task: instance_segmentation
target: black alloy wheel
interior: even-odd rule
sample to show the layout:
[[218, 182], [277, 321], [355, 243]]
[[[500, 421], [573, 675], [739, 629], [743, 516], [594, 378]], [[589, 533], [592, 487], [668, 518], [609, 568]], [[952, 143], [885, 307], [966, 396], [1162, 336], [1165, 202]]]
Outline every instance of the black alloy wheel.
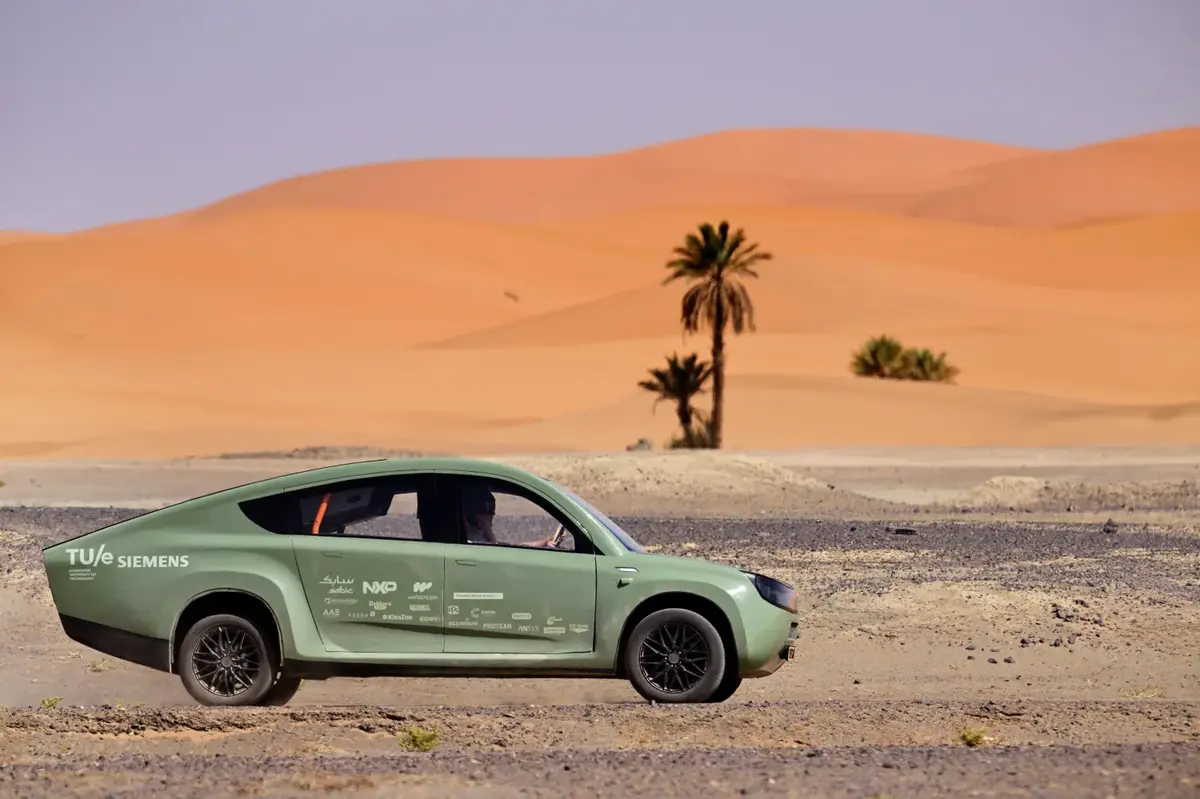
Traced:
[[625, 653], [625, 668], [633, 687], [646, 699], [667, 703], [708, 702], [720, 686], [726, 670], [726, 653], [724, 644], [716, 627], [704, 616], [694, 611], [681, 608], [670, 608], [651, 613], [638, 623], [629, 638]]
[[278, 667], [275, 654], [262, 633], [253, 622], [236, 615], [220, 614], [202, 619], [191, 627], [181, 644], [178, 671], [186, 691], [201, 704], [221, 706], [246, 706], [259, 704], [273, 687]]

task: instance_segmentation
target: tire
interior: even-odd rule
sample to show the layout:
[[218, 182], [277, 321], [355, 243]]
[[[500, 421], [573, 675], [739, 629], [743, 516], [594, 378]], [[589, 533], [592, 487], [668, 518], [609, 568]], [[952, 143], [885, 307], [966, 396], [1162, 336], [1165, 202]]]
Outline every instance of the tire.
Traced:
[[297, 693], [302, 683], [302, 678], [290, 678], [285, 675], [275, 682], [258, 704], [265, 706], [282, 706], [287, 704]]
[[729, 662], [726, 667], [726, 671], [715, 692], [706, 701], [709, 703], [720, 703], [726, 701], [734, 695], [742, 683], [742, 677], [738, 673], [736, 663]]
[[185, 689], [200, 704], [212, 706], [249, 706], [259, 704], [273, 687], [278, 669], [277, 656], [261, 630], [252, 622], [237, 615], [219, 614], [201, 619], [189, 629], [181, 644], [178, 670]]
[[726, 649], [717, 628], [701, 614], [681, 608], [670, 608], [653, 612], [639, 622], [630, 635], [623, 655], [625, 669], [634, 688], [643, 698], [662, 703], [697, 703], [709, 701], [721, 685], [726, 669]]

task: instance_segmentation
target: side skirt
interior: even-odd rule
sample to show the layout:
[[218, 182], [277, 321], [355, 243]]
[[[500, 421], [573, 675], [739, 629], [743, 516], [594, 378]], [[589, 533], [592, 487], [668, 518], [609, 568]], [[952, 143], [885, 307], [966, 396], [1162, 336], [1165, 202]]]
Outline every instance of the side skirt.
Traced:
[[65, 633], [70, 639], [84, 646], [122, 660], [170, 674], [170, 644], [165, 640], [136, 634], [98, 623], [60, 614], [60, 622]]
[[431, 665], [417, 665], [350, 663], [286, 659], [283, 668], [283, 674], [308, 680], [321, 680], [344, 677], [355, 678], [384, 677], [505, 678], [519, 678], [596, 679], [616, 678], [612, 670], [594, 669], [542, 669], [527, 667], [450, 667]]

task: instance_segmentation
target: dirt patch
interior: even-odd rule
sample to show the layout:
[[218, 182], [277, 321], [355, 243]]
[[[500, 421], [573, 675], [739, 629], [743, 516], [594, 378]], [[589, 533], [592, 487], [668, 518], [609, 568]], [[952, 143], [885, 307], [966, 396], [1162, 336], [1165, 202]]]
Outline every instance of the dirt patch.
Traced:
[[1200, 511], [1200, 479], [1186, 479], [1166, 481], [1108, 483], [1099, 484], [1076, 481], [1054, 481], [1025, 476], [996, 476], [947, 502], [933, 504], [931, 508], [951, 511], [959, 509], [982, 510], [1014, 510], [1040, 512], [1056, 512], [1143, 511]]
[[636, 514], [652, 508], [661, 513], [668, 507], [691, 516], [825, 515], [897, 512], [897, 504], [842, 490], [830, 484], [776, 464], [765, 458], [718, 452], [699, 451], [663, 453], [649, 452], [583, 457], [565, 455], [528, 457], [508, 456], [493, 459], [530, 469], [583, 495], [596, 503], [617, 503], [624, 514]]

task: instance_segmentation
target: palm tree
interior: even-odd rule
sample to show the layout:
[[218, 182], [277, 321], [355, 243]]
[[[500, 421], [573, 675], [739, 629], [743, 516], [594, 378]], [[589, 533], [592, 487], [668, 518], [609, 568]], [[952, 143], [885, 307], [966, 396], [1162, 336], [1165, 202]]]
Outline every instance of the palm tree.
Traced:
[[650, 369], [651, 379], [643, 380], [638, 384], [642, 389], [657, 394], [654, 406], [663, 400], [675, 403], [677, 416], [686, 436], [692, 428], [693, 418], [696, 412], [691, 403], [693, 397], [704, 392], [704, 386], [711, 374], [711, 367], [707, 362], [699, 361], [697, 354], [692, 353], [681, 360], [677, 353], [667, 357], [667, 368]]
[[666, 264], [671, 273], [663, 285], [682, 278], [692, 284], [683, 296], [681, 306], [681, 321], [686, 333], [694, 333], [707, 326], [712, 329], [712, 362], [713, 390], [711, 419], [707, 420], [711, 430], [711, 447], [720, 449], [722, 440], [725, 372], [724, 345], [726, 325], [731, 325], [735, 334], [755, 329], [753, 304], [741, 279], [759, 277], [752, 267], [758, 262], [772, 259], [771, 253], [759, 251], [757, 243], [747, 243], [743, 229], [739, 228], [731, 234], [728, 221], [722, 221], [716, 230], [710, 223], [701, 223], [697, 233], [687, 234], [684, 245], [673, 249], [674, 258]]

